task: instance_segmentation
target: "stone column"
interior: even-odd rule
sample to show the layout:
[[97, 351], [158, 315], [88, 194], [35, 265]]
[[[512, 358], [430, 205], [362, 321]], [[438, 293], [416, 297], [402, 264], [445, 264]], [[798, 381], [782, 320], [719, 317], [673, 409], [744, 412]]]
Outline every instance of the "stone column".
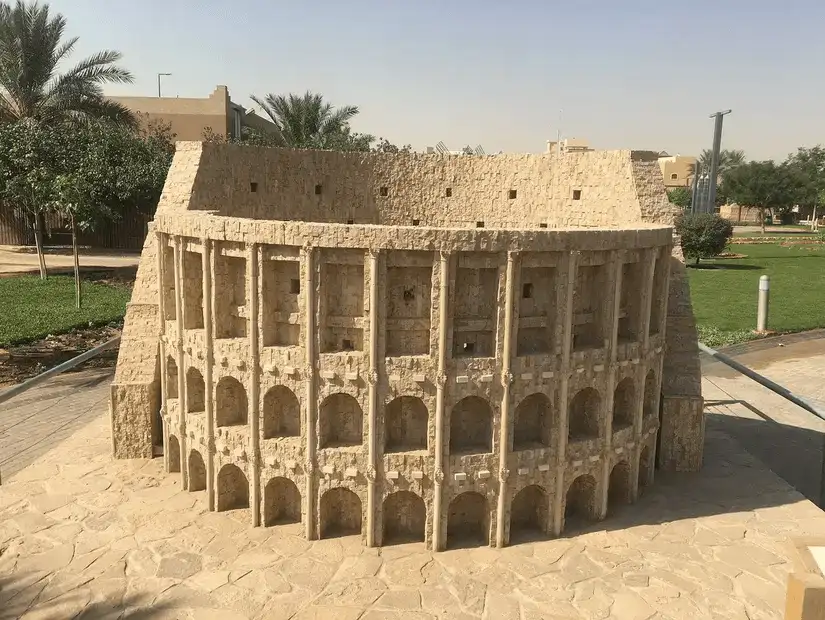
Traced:
[[182, 477], [182, 488], [188, 489], [188, 473], [185, 460], [187, 442], [186, 437], [186, 419], [187, 401], [183, 344], [183, 301], [182, 297], [183, 283], [183, 255], [181, 237], [174, 237], [174, 263], [176, 318], [176, 329], [177, 333], [176, 342], [176, 355], [178, 370], [178, 396], [179, 424], [178, 433], [180, 460], [180, 469]]
[[315, 300], [315, 262], [313, 258], [315, 253], [312, 247], [306, 246], [303, 253], [304, 279], [304, 310], [306, 323], [304, 331], [306, 364], [305, 378], [306, 384], [305, 406], [306, 410], [306, 435], [305, 490], [306, 513], [305, 532], [307, 540], [315, 539], [314, 516], [315, 498], [314, 489], [315, 459], [316, 449], [315, 426], [317, 399], [316, 390], [316, 355]]
[[618, 327], [620, 311], [623, 273], [623, 255], [615, 249], [611, 254], [608, 267], [611, 283], [606, 292], [606, 302], [610, 304], [608, 315], [608, 321], [609, 327], [607, 333], [609, 339], [607, 353], [607, 389], [604, 400], [605, 417], [602, 427], [602, 431], [605, 435], [604, 444], [604, 458], [602, 478], [602, 496], [601, 515], [603, 519], [607, 515], [609, 494], [609, 480], [611, 472], [612, 445], [613, 427], [612, 422], [617, 369], [617, 355]]
[[641, 293], [641, 315], [639, 323], [640, 337], [642, 344], [642, 354], [644, 355], [649, 346], [650, 334], [649, 335], [655, 272], [655, 266], [657, 259], [657, 248], [646, 250], [644, 256], [643, 278], [644, 287]]
[[501, 374], [502, 388], [502, 397], [500, 415], [499, 459], [499, 491], [497, 507], [496, 536], [496, 547], [505, 547], [505, 522], [507, 491], [509, 445], [510, 391], [512, 382], [511, 365], [515, 274], [515, 259], [514, 252], [508, 252], [506, 268], [505, 289], [505, 303]]
[[568, 254], [566, 264], [566, 279], [564, 295], [564, 303], [558, 308], [557, 320], [562, 326], [561, 368], [560, 373], [558, 404], [559, 410], [557, 430], [558, 434], [557, 441], [556, 488], [553, 510], [553, 531], [555, 536], [560, 536], [563, 526], [563, 513], [565, 490], [566, 453], [568, 429], [568, 396], [570, 373], [570, 364], [573, 334], [573, 305], [579, 252], [575, 251]]
[[375, 513], [377, 509], [376, 502], [376, 425], [377, 403], [378, 373], [378, 295], [379, 276], [378, 269], [378, 253], [370, 249], [367, 254], [370, 277], [369, 300], [369, 347], [368, 404], [368, 454], [367, 477], [367, 520], [366, 543], [369, 548], [375, 546]]
[[215, 510], [215, 489], [214, 458], [215, 452], [213, 382], [212, 376], [214, 360], [214, 338], [213, 313], [212, 280], [212, 240], [203, 237], [202, 242], [203, 299], [205, 354], [204, 388], [205, 392], [205, 419], [206, 423], [207, 443], [204, 458], [206, 469], [206, 477], [207, 503], [209, 510]]
[[247, 293], [249, 312], [248, 318], [250, 391], [249, 396], [249, 428], [250, 440], [249, 444], [250, 480], [250, 504], [253, 528], [260, 525], [260, 492], [261, 488], [260, 471], [260, 448], [259, 425], [260, 409], [259, 396], [260, 374], [259, 343], [259, 289], [258, 285], [259, 277], [259, 246], [255, 243], [248, 245], [248, 264]]
[[442, 484], [444, 479], [443, 462], [444, 451], [443, 440], [444, 408], [446, 376], [446, 362], [448, 311], [449, 253], [440, 252], [439, 259], [439, 302], [438, 311], [439, 315], [438, 336], [437, 367], [436, 394], [434, 463], [435, 467], [434, 477], [432, 546], [434, 551], [439, 551], [443, 549], [441, 521], [442, 507]]
[[166, 344], [167, 338], [166, 333], [164, 276], [164, 251], [165, 237], [163, 233], [157, 232], [157, 283], [159, 296], [158, 302], [160, 325], [159, 351], [160, 355], [161, 389], [161, 410], [162, 428], [160, 429], [162, 434], [164, 461], [164, 471], [169, 472], [168, 428], [164, 417], [168, 411], [167, 406], [167, 350]]

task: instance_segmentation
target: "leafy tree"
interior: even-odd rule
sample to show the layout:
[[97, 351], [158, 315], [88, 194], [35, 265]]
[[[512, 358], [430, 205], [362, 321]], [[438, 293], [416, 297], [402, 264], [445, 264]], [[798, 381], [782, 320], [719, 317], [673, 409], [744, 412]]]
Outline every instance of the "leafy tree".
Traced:
[[131, 73], [115, 64], [122, 57], [118, 51], [104, 50], [84, 59], [61, 74], [58, 70], [59, 65], [71, 55], [78, 38], [63, 39], [67, 20], [60, 14], [50, 14], [48, 4], [19, 0], [12, 6], [0, 1], [0, 122], [10, 122], [27, 119], [50, 123], [68, 120], [84, 120], [103, 118], [132, 127], [137, 124], [133, 114], [123, 106], [104, 97], [102, 85], [108, 83], [129, 83], [133, 79]]
[[669, 201], [673, 204], [684, 209], [690, 207], [691, 201], [691, 192], [689, 188], [683, 187], [678, 187], [668, 191], [667, 193]]
[[379, 138], [377, 144], [370, 149], [375, 152], [388, 153], [408, 153], [412, 152], [412, 148], [410, 144], [406, 144], [401, 147], [389, 142], [386, 138]]
[[787, 158], [786, 164], [797, 189], [795, 200], [798, 205], [812, 205], [821, 212], [825, 209], [825, 149], [820, 145], [809, 148], [801, 147]]
[[711, 258], [720, 254], [726, 247], [733, 233], [733, 226], [731, 222], [715, 213], [685, 213], [677, 219], [675, 228], [677, 233], [681, 238], [681, 246], [686, 259], [694, 259], [697, 266], [702, 258]]
[[764, 235], [766, 214], [775, 210], [780, 211], [792, 207], [799, 192], [799, 180], [790, 166], [786, 164], [777, 165], [774, 161], [761, 161], [744, 164], [728, 171], [723, 182], [724, 192], [729, 199], [740, 205], [757, 208], [760, 212], [761, 228]]

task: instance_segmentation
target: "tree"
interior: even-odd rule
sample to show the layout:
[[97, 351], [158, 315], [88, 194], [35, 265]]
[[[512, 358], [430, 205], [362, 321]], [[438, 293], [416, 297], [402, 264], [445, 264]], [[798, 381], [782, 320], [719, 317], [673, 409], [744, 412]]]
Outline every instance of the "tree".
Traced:
[[731, 222], [715, 213], [685, 213], [677, 219], [675, 228], [677, 233], [681, 238], [681, 246], [686, 259], [694, 259], [697, 266], [702, 258], [711, 258], [720, 254], [726, 247], [733, 233], [733, 226]]
[[689, 188], [683, 187], [678, 187], [668, 191], [667, 193], [669, 201], [673, 204], [683, 209], [690, 207], [691, 201], [691, 192]]
[[18, 0], [13, 6], [0, 2], [0, 122], [12, 122], [24, 119], [30, 119], [51, 124], [67, 120], [83, 120], [103, 118], [132, 127], [136, 126], [135, 116], [123, 106], [104, 97], [102, 85], [108, 83], [131, 83], [132, 74], [116, 64], [122, 56], [118, 51], [104, 50], [84, 59], [63, 73], [58, 73], [59, 65], [69, 57], [78, 41], [77, 37], [64, 40], [66, 21], [62, 14], [50, 14], [48, 4]]
[[825, 149], [820, 145], [810, 148], [800, 147], [796, 153], [790, 155], [785, 162], [797, 188], [795, 200], [796, 204], [813, 206], [812, 218], [814, 229], [816, 228], [816, 221], [817, 209], [821, 212], [825, 203]]
[[350, 133], [349, 121], [359, 113], [358, 107], [349, 105], [335, 108], [324, 100], [322, 95], [308, 91], [303, 95], [275, 95], [271, 93], [262, 98], [251, 96], [252, 100], [261, 107], [278, 129], [283, 145], [294, 148], [322, 149], [363, 150], [364, 139], [359, 140], [359, 134]]
[[[721, 179], [729, 171], [745, 163], [745, 152], [741, 150], [725, 149], [720, 150], [718, 165], [718, 173]], [[712, 159], [712, 151], [705, 148], [699, 158], [699, 164], [703, 172], [709, 173]]]
[[375, 152], [386, 153], [408, 153], [412, 152], [412, 148], [410, 144], [406, 144], [401, 147], [389, 142], [386, 138], [379, 138], [377, 144], [370, 149]]
[[792, 207], [799, 190], [793, 169], [787, 164], [778, 165], [772, 161], [763, 161], [744, 164], [728, 171], [723, 182], [724, 192], [729, 199], [740, 205], [757, 208], [760, 212], [761, 228], [764, 235], [766, 214], [776, 210], [783, 210]]

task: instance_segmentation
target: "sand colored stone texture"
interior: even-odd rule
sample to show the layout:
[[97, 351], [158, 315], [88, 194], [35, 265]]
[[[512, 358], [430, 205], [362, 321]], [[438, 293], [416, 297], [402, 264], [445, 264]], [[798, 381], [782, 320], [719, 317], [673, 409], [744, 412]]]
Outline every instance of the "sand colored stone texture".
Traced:
[[354, 532], [371, 548], [396, 539], [422, 541], [434, 551], [469, 544], [504, 546], [522, 536], [558, 536], [577, 521], [601, 520], [652, 482], [655, 461], [666, 470], [696, 470], [702, 465], [703, 416], [695, 329], [683, 266], [673, 251], [672, 217], [655, 155], [628, 151], [483, 157], [353, 154], [180, 143], [143, 253], [112, 391], [111, 413], [115, 456], [147, 459], [162, 442], [167, 472], [179, 472], [184, 489], [204, 489], [211, 510], [248, 509], [251, 526], [298, 522], [307, 540]]

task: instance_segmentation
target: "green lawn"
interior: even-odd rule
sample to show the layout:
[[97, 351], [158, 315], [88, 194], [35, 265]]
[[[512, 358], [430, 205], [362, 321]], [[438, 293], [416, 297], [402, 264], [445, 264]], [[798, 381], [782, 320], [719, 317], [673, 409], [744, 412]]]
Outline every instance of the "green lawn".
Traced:
[[50, 334], [64, 333], [76, 327], [105, 324], [122, 318], [131, 293], [128, 289], [90, 282], [82, 282], [83, 308], [78, 311], [75, 306], [74, 278], [67, 276], [50, 276], [44, 281], [35, 276], [0, 278], [0, 347], [35, 340]]
[[783, 247], [776, 244], [744, 244], [731, 247], [731, 251], [746, 255], [746, 258], [702, 261], [703, 268], [688, 268], [694, 310], [700, 330], [700, 339], [709, 346], [723, 346], [755, 338], [751, 332], [756, 326], [758, 287], [759, 277], [764, 274], [770, 275], [770, 306], [768, 328], [780, 332], [792, 332], [825, 327], [825, 246], [821, 245]]

